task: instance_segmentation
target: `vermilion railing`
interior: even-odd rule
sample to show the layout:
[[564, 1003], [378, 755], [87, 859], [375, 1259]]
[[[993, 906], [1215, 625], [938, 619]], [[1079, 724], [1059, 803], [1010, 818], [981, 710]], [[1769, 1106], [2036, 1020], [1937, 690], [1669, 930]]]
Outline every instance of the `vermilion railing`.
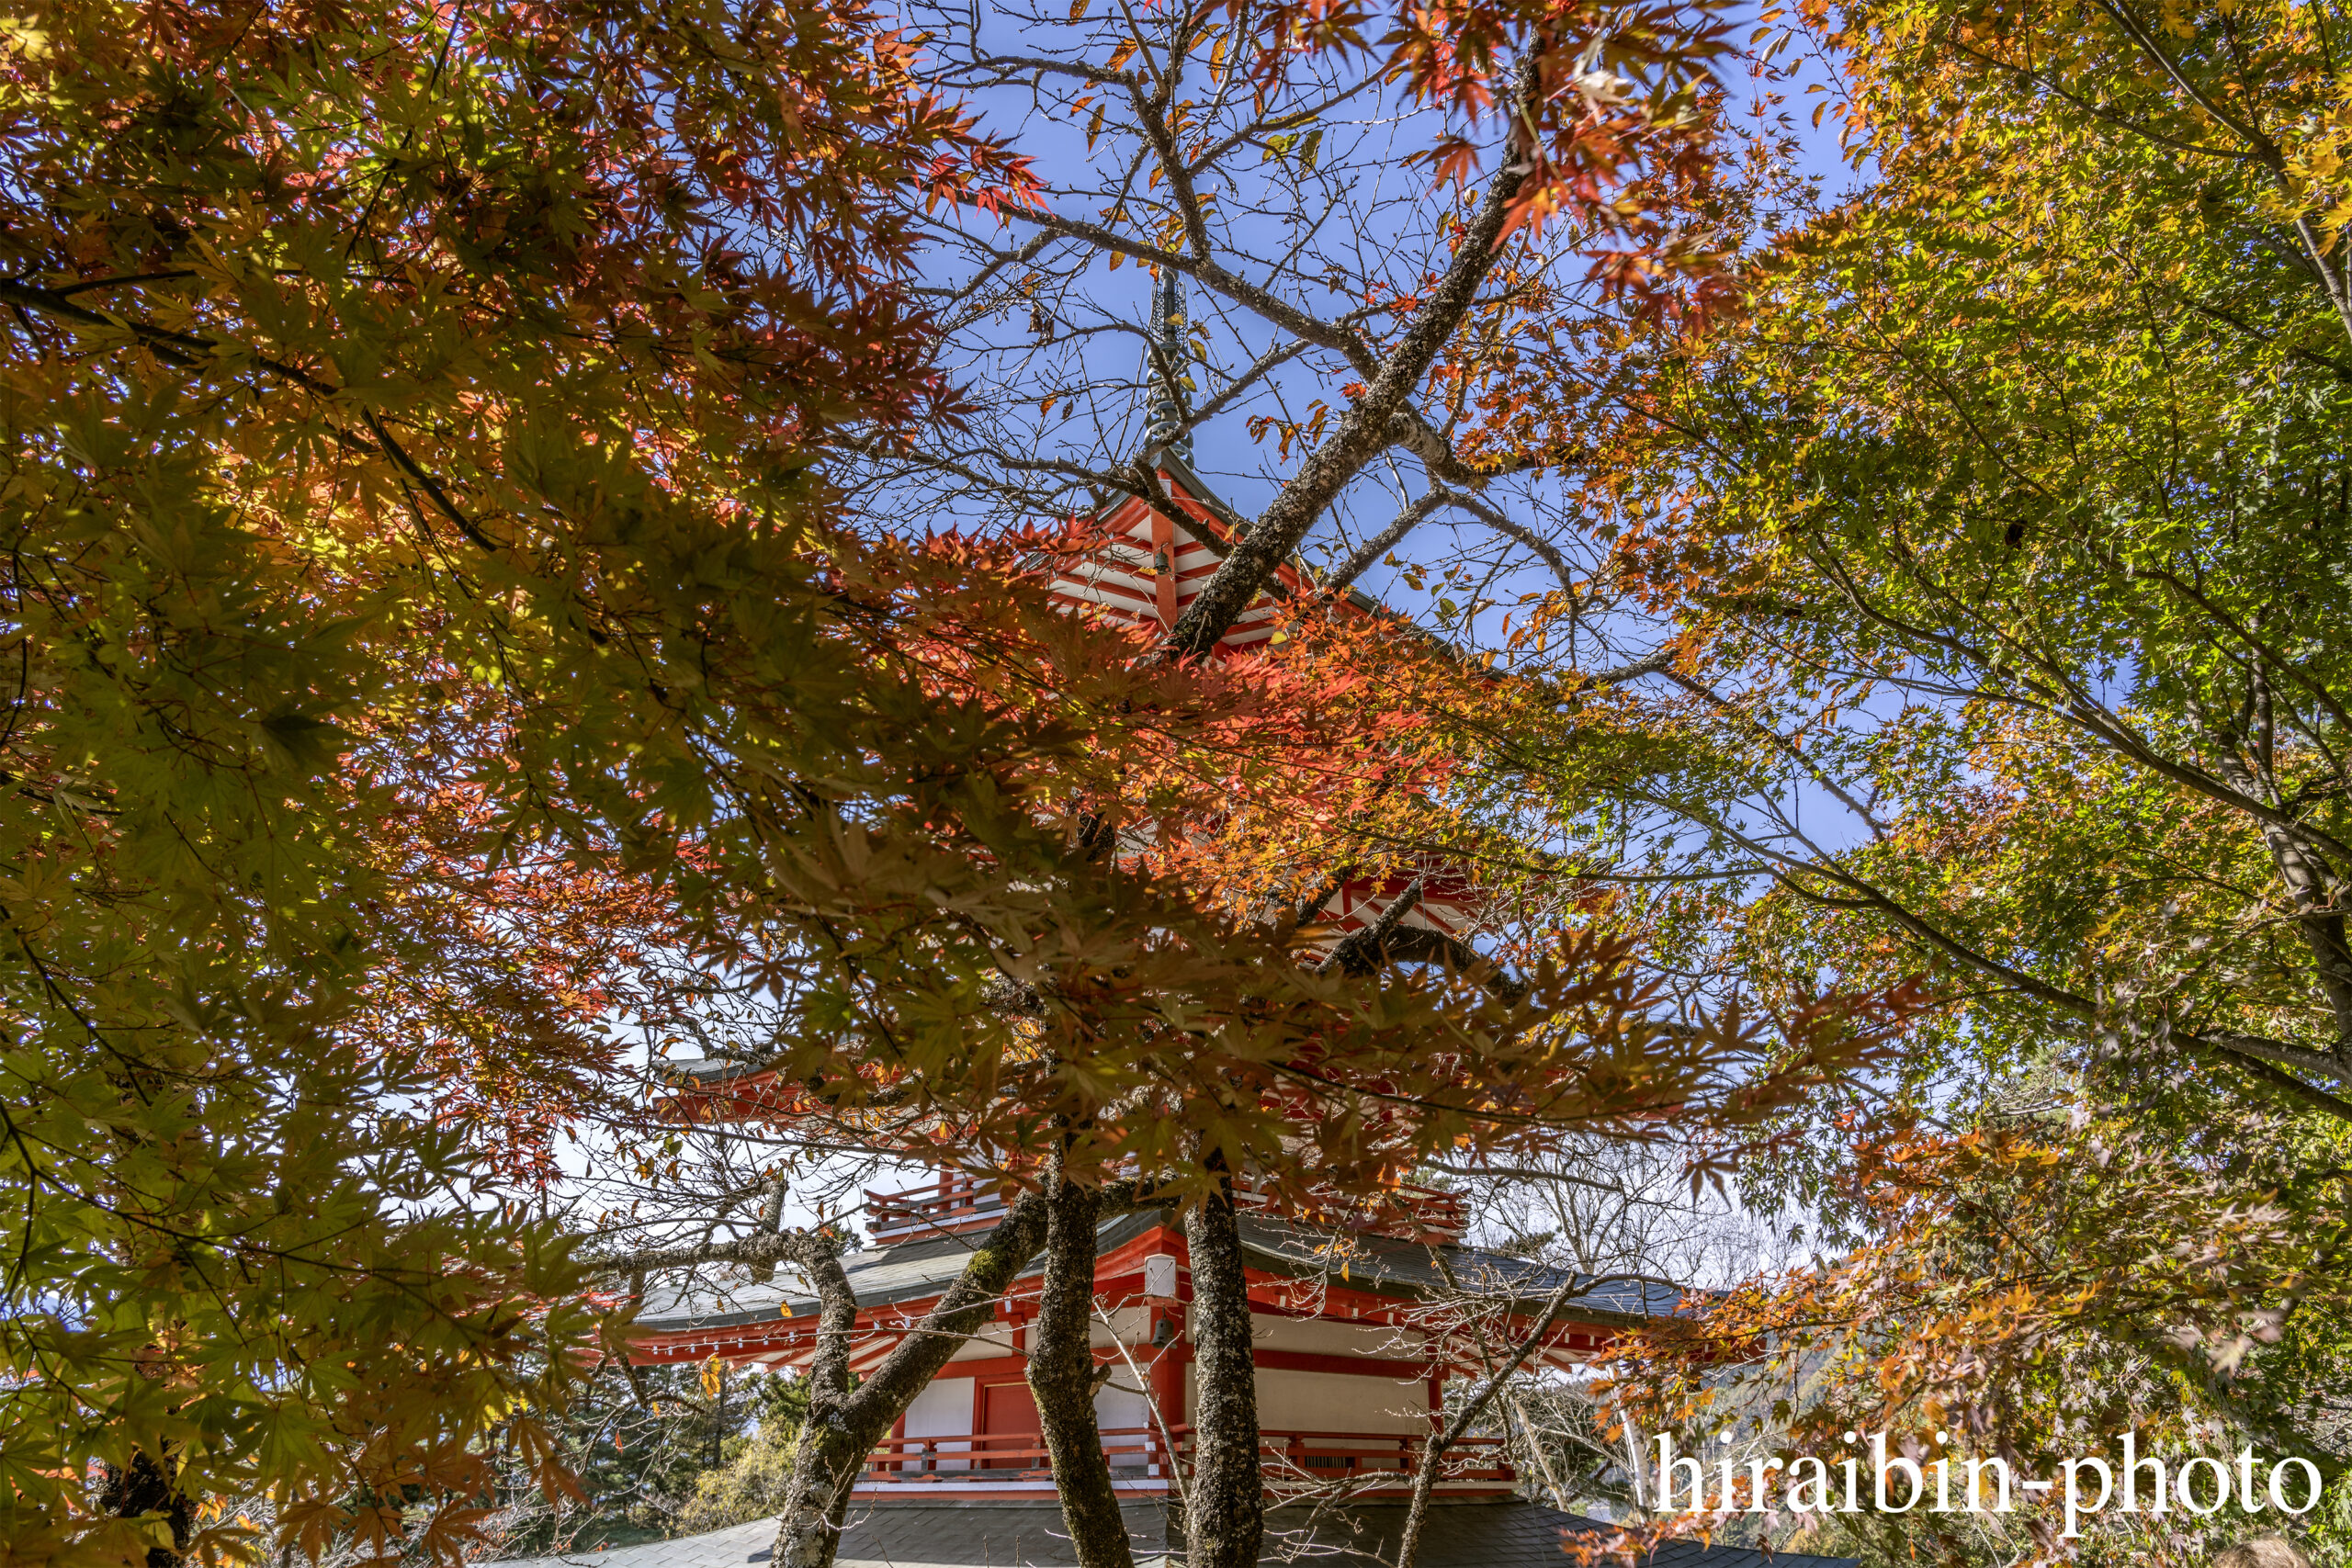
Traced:
[[868, 1234], [879, 1245], [995, 1225], [1006, 1208], [1000, 1191], [967, 1175], [953, 1173], [942, 1177], [934, 1185], [895, 1193], [865, 1191]]
[[[1046, 1470], [1048, 1455], [1037, 1432], [998, 1434], [960, 1434], [887, 1438], [869, 1459], [869, 1474], [876, 1480], [910, 1480], [948, 1475], [960, 1479], [1012, 1479]], [[1114, 1470], [1155, 1463], [1165, 1457], [1165, 1442], [1155, 1428], [1102, 1428], [1100, 1432], [1104, 1451]]]
[[[1261, 1462], [1270, 1480], [1327, 1481], [1344, 1476], [1387, 1472], [1409, 1475], [1418, 1471], [1428, 1438], [1419, 1434], [1362, 1434], [1264, 1431], [1261, 1436]], [[1449, 1447], [1442, 1465], [1442, 1479], [1510, 1481], [1516, 1478], [1502, 1451], [1503, 1439], [1490, 1437], [1464, 1437]]]

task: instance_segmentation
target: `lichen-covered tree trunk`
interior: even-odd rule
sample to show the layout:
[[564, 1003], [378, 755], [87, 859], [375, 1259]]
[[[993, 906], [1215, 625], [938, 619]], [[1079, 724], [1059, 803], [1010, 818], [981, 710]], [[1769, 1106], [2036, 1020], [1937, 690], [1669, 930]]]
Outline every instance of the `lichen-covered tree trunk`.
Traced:
[[1095, 1415], [1093, 1397], [1097, 1383], [1091, 1337], [1101, 1194], [1056, 1169], [1047, 1187], [1048, 1213], [1045, 1271], [1027, 1375], [1079, 1568], [1132, 1568], [1133, 1556]]
[[1192, 1337], [1197, 1392], [1193, 1470], [1186, 1515], [1187, 1568], [1256, 1568], [1263, 1537], [1263, 1497], [1251, 1328], [1243, 1257], [1230, 1181], [1222, 1157], [1212, 1153], [1204, 1163], [1219, 1177], [1214, 1191], [1186, 1213], [1186, 1232], [1193, 1288]]
[[807, 1378], [810, 1404], [797, 1440], [772, 1560], [776, 1568], [830, 1568], [837, 1551], [840, 1526], [845, 1513], [851, 1480], [871, 1444], [860, 1444], [845, 1466], [851, 1439], [848, 1408], [852, 1399], [850, 1360], [858, 1304], [838, 1258], [820, 1239], [794, 1259], [811, 1280], [820, 1299], [820, 1314], [815, 1353]]
[[848, 1366], [857, 1307], [844, 1272], [830, 1250], [815, 1248], [793, 1258], [810, 1276], [820, 1302], [818, 1353], [809, 1375], [812, 1404], [799, 1438], [772, 1555], [773, 1568], [832, 1568], [852, 1488], [874, 1447], [963, 1343], [987, 1322], [994, 1303], [1038, 1252], [1046, 1241], [1047, 1204], [1042, 1193], [1023, 1193], [995, 1229], [978, 1243], [966, 1267], [922, 1323], [905, 1334], [864, 1382], [851, 1391]]

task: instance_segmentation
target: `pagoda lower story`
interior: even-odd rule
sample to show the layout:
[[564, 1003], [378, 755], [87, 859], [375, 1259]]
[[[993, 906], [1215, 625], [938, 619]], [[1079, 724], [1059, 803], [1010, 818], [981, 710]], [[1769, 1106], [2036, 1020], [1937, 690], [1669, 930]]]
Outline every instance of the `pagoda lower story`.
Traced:
[[[1565, 1277], [1549, 1265], [1462, 1245], [1464, 1211], [1457, 1196], [1427, 1190], [1405, 1194], [1412, 1217], [1385, 1235], [1311, 1227], [1257, 1212], [1241, 1216], [1268, 1511], [1265, 1563], [1314, 1558], [1335, 1568], [1392, 1563], [1413, 1478], [1443, 1411], [1448, 1380], [1476, 1377], [1452, 1305], [1473, 1297], [1523, 1334]], [[1066, 1568], [1074, 1562], [1026, 1374], [1039, 1281], [1036, 1265], [997, 1302], [991, 1321], [957, 1350], [870, 1454], [851, 1495], [837, 1568]], [[1196, 1397], [1188, 1328], [1193, 1293], [1185, 1239], [1174, 1212], [1156, 1209], [1107, 1219], [1097, 1235], [1095, 1413], [1138, 1568], [1182, 1568], [1182, 1515]], [[865, 1373], [923, 1318], [1003, 1213], [1001, 1200], [987, 1186], [952, 1174], [915, 1192], [866, 1195], [872, 1246], [841, 1260], [858, 1304], [850, 1369]], [[739, 1272], [643, 1301], [630, 1339], [639, 1362], [707, 1362], [786, 1372], [806, 1369], [816, 1350], [817, 1300], [791, 1279], [754, 1280]], [[1502, 1439], [1468, 1438], [1449, 1450], [1414, 1568], [1550, 1568], [1565, 1562], [1568, 1537], [1611, 1527], [1524, 1500]], [[1657, 1282], [1593, 1280], [1543, 1339], [1535, 1364], [1568, 1371], [1592, 1364], [1626, 1328], [1680, 1309], [1680, 1292]], [[773, 1520], [682, 1540], [529, 1562], [516, 1568], [747, 1568], [768, 1562]], [[1840, 1561], [1684, 1540], [1658, 1547], [1649, 1561], [1667, 1568], [1852, 1568]]]
[[[1478, 1372], [1444, 1353], [1430, 1325], [1434, 1293], [1459, 1286], [1533, 1307], [1557, 1285], [1557, 1273], [1543, 1265], [1464, 1247], [1448, 1239], [1442, 1193], [1423, 1239], [1322, 1232], [1253, 1214], [1242, 1220], [1253, 1328], [1262, 1465], [1273, 1499], [1343, 1490], [1352, 1496], [1404, 1495], [1443, 1409], [1447, 1379]], [[1098, 1238], [1095, 1413], [1117, 1490], [1139, 1500], [1176, 1491], [1191, 1450], [1196, 1393], [1187, 1325], [1192, 1292], [1183, 1235], [1173, 1213], [1156, 1210], [1106, 1221]], [[993, 1321], [957, 1350], [871, 1456], [854, 1494], [860, 1499], [998, 1499], [1052, 1495], [1054, 1486], [1026, 1375], [1037, 1283], [1034, 1269], [998, 1303]], [[842, 1260], [860, 1305], [852, 1371], [864, 1374], [918, 1321], [965, 1264], [970, 1233], [994, 1224], [995, 1213], [968, 1191], [948, 1184], [911, 1204], [903, 1197], [876, 1203], [878, 1248]], [[802, 1286], [743, 1279], [643, 1303], [630, 1343], [640, 1363], [720, 1361], [771, 1371], [805, 1368], [815, 1350], [816, 1303]], [[1673, 1293], [1655, 1285], [1601, 1285], [1551, 1333], [1540, 1359], [1564, 1370], [1590, 1361], [1623, 1327], [1674, 1307]], [[1498, 1437], [1466, 1437], [1449, 1450], [1439, 1492], [1449, 1496], [1510, 1496], [1519, 1482]]]

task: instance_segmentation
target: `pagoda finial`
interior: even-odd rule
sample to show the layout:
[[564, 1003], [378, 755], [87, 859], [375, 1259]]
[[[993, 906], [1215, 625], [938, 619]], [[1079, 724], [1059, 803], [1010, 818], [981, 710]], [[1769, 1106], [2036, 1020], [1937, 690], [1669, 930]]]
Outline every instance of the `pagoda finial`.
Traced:
[[1152, 344], [1147, 359], [1154, 388], [1146, 438], [1148, 451], [1169, 450], [1188, 460], [1193, 447], [1190, 434], [1184, 430], [1185, 411], [1182, 389], [1185, 366], [1184, 344], [1185, 338], [1184, 299], [1182, 276], [1173, 267], [1162, 266], [1154, 286], [1152, 310]]

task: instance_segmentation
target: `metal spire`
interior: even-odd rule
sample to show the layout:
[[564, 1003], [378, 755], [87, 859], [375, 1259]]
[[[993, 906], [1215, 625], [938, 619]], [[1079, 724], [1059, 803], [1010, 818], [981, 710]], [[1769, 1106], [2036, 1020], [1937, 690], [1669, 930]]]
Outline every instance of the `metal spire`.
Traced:
[[1175, 268], [1163, 266], [1154, 286], [1152, 310], [1153, 344], [1148, 354], [1148, 367], [1154, 387], [1146, 437], [1148, 451], [1168, 450], [1189, 461], [1192, 450], [1191, 434], [1183, 431], [1185, 410], [1182, 389], [1186, 373], [1183, 280]]

